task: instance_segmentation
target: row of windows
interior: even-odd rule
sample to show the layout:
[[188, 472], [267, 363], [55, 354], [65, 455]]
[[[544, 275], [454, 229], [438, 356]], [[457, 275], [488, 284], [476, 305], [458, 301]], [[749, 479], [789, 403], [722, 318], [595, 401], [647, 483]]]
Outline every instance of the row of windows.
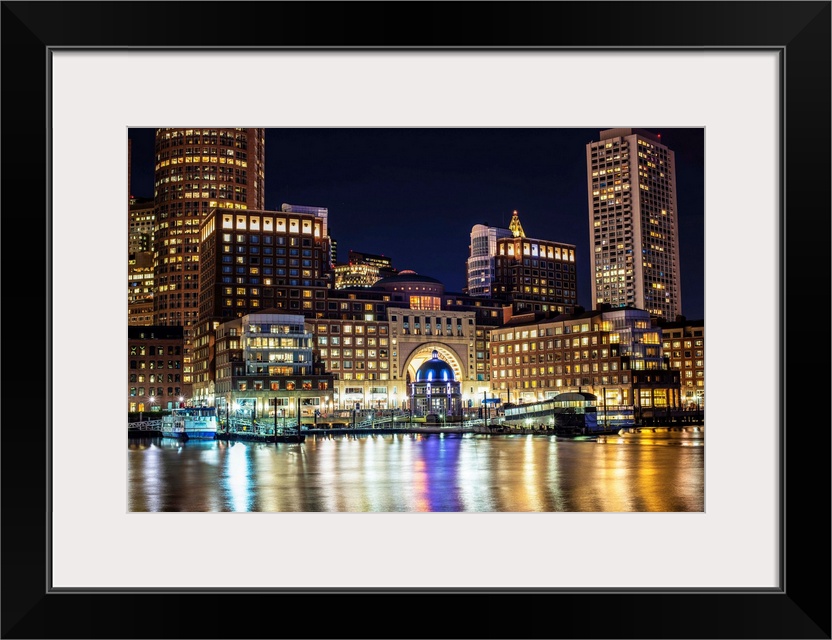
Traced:
[[129, 345], [129, 356], [143, 356], [166, 355], [181, 355], [181, 346], [171, 345], [166, 346], [162, 345]]
[[[663, 342], [663, 348], [667, 350], [671, 348], [671, 344], [673, 349], [677, 349], [681, 348], [682, 341], [678, 340], [668, 341]], [[699, 339], [694, 341], [690, 340], [684, 340], [684, 348], [689, 349], [693, 346], [700, 347], [704, 346], [704, 341], [701, 339]], [[695, 332], [701, 335], [701, 330], [700, 332]]]
[[379, 358], [387, 358], [390, 352], [386, 349], [375, 350], [377, 349], [351, 349], [345, 348], [342, 350], [339, 348], [322, 348], [318, 350], [322, 359], [327, 357], [338, 358], [342, 357], [351, 358], [354, 356], [358, 358], [363, 358], [367, 357], [372, 359]]
[[357, 370], [374, 370], [378, 369], [382, 370], [386, 370], [390, 367], [387, 361], [383, 361], [379, 362], [375, 361], [358, 361], [345, 360], [341, 361], [323, 361], [324, 366], [327, 371], [333, 371], [343, 368], [341, 369], [349, 370], [354, 368]]
[[[602, 349], [566, 351], [539, 351], [539, 355], [535, 355], [535, 344], [530, 345], [531, 355], [528, 354], [529, 346], [524, 344], [522, 350], [524, 355], [520, 356], [521, 350], [518, 346], [516, 356], [497, 356], [496, 351], [492, 350], [492, 361], [496, 367], [498, 365], [542, 362], [546, 361], [551, 362], [606, 359], [620, 356], [618, 351], [615, 347], [611, 352], [607, 349]], [[658, 356], [658, 347], [647, 347], [646, 356]], [[513, 353], [509, 348], [508, 353]], [[500, 354], [504, 353], [501, 348]]]
[[174, 396], [179, 396], [181, 393], [181, 388], [177, 386], [168, 386], [166, 394], [164, 387], [147, 387], [147, 393], [145, 393], [145, 387], [130, 387], [129, 393], [130, 397], [143, 397], [147, 394], [151, 399], [156, 398], [158, 403], [158, 398]]
[[180, 374], [150, 374], [148, 377], [143, 374], [137, 374], [133, 373], [129, 375], [129, 382], [134, 383], [143, 383], [147, 382], [151, 383], [160, 383], [165, 382], [165, 376], [168, 383], [181, 382]]
[[318, 334], [324, 334], [328, 332], [335, 334], [343, 333], [344, 334], [353, 334], [360, 335], [366, 333], [368, 335], [387, 335], [388, 331], [387, 325], [361, 324], [351, 325], [353, 324], [342, 324], [344, 325], [334, 324], [330, 325], [324, 324], [318, 324], [316, 328]]
[[[325, 351], [326, 345], [351, 347], [350, 346], [362, 347], [365, 346], [365, 338], [361, 336], [318, 336], [317, 340], [319, 347], [325, 347], [321, 351]], [[376, 346], [376, 338], [370, 337], [366, 337], [366, 346], [371, 347]], [[388, 338], [378, 338], [378, 346], [388, 346]]]
[[[223, 233], [221, 236], [223, 243], [230, 243], [234, 242], [244, 246], [246, 242], [250, 245], [258, 245], [262, 243], [264, 245], [278, 245], [278, 254], [282, 254], [286, 250], [279, 248], [288, 244], [291, 247], [313, 247], [313, 240], [309, 238], [288, 237], [288, 241], [286, 235], [271, 235], [267, 233], [263, 235], [253, 234], [237, 234]], [[247, 248], [252, 251], [259, 247], [251, 246]], [[270, 249], [272, 248], [267, 246], [262, 250]], [[290, 251], [296, 252], [297, 248]], [[297, 255], [295, 252], [291, 255]]]
[[[276, 249], [270, 246], [262, 247], [247, 247], [237, 245], [237, 254], [245, 254], [258, 255], [262, 252], [265, 256], [271, 256], [276, 254], [278, 256], [286, 256], [288, 251], [284, 248], [279, 247]], [[299, 257], [301, 254], [306, 257], [313, 257], [313, 249], [288, 249], [289, 256], [295, 256]], [[223, 253], [228, 254], [233, 253], [233, 248], [229, 245], [223, 245], [222, 249]], [[279, 258], [276, 264], [286, 264], [285, 259]], [[271, 260], [271, 258], [267, 257], [263, 260]], [[267, 264], [271, 264], [271, 262], [264, 262]]]
[[350, 381], [354, 380], [357, 381], [363, 381], [367, 380], [374, 381], [374, 380], [385, 381], [389, 380], [389, 373], [385, 372], [345, 372], [338, 374], [334, 374], [340, 379]]
[[[610, 384], [619, 384], [618, 376], [603, 376], [595, 378], [586, 376], [588, 377], [549, 378], [526, 380], [519, 380], [515, 382], [510, 380], [498, 382], [494, 381], [494, 385], [502, 389], [509, 388], [517, 389], [522, 388], [554, 388]], [[629, 384], [629, 375], [622, 375], [620, 384]]]
[[[302, 273], [303, 277], [309, 278], [316, 277], [318, 273], [319, 262], [317, 260], [305, 259], [301, 260], [297, 259], [290, 259], [288, 263], [290, 267], [295, 267], [288, 270], [289, 275], [297, 277], [301, 275], [301, 270], [297, 267], [304, 267]], [[259, 258], [251, 258], [247, 259], [239, 257], [233, 260], [231, 256], [223, 256], [222, 264], [253, 265], [248, 271], [252, 274], [258, 274], [260, 270], [257, 268], [261, 263]], [[285, 276], [288, 271], [284, 268], [287, 263], [285, 259], [278, 258], [275, 262], [271, 257], [265, 257], [261, 260], [263, 265], [271, 265], [275, 264], [279, 265], [277, 269], [263, 268], [264, 275], [272, 275]], [[245, 267], [237, 267], [235, 272], [243, 274], [246, 273]], [[232, 273], [231, 267], [222, 267], [222, 273]]]
[[[139, 361], [135, 360], [130, 360], [130, 369], [135, 370], [144, 370], [165, 369], [165, 361], [161, 360], [143, 360]], [[181, 365], [181, 361], [177, 360], [167, 360], [167, 369], [180, 369]]]
[[258, 391], [265, 390], [278, 391], [282, 389], [287, 391], [302, 390], [311, 390], [316, 387], [319, 390], [327, 390], [329, 387], [329, 382], [325, 380], [319, 380], [315, 383], [311, 380], [303, 380], [299, 383], [294, 380], [256, 380], [252, 381], [242, 380], [237, 380], [237, 390], [242, 391], [251, 390]]

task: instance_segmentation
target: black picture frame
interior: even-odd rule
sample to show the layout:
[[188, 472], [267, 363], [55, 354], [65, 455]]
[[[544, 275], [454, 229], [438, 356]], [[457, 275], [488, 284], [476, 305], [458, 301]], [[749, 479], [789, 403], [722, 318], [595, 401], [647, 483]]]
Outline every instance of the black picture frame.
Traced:
[[[830, 638], [830, 461], [828, 333], [806, 340], [829, 317], [830, 267], [830, 1], [814, 2], [235, 2], [235, 12], [250, 10], [252, 21], [219, 30], [214, 12], [199, 12], [199, 5], [221, 6], [225, 2], [68, 2], [2, 2], [3, 248], [5, 319], [2, 450], [2, 638], [11, 638], [488, 637], [523, 638]], [[50, 352], [44, 339], [58, 311], [47, 316], [48, 278], [50, 186], [49, 109], [50, 50], [58, 48], [103, 49], [133, 47], [424, 48], [689, 48], [705, 50], [771, 49], [780, 52], [782, 79], [782, 182], [781, 345], [763, 345], [780, 364], [781, 534], [780, 587], [776, 589], [688, 590], [673, 592], [575, 590], [567, 593], [421, 590], [283, 593], [185, 592], [56, 593], [50, 589], [48, 544], [50, 461], [47, 454], [50, 429], [83, 429], [83, 418], [55, 406], [42, 420], [50, 386], [69, 382], [48, 379]], [[256, 560], [219, 547], [211, 562]], [[130, 553], [159, 553], [153, 548], [124, 550]], [[175, 34], [160, 24], [180, 24]], [[44, 320], [42, 333], [31, 321]], [[496, 548], [495, 557], [511, 550]]]

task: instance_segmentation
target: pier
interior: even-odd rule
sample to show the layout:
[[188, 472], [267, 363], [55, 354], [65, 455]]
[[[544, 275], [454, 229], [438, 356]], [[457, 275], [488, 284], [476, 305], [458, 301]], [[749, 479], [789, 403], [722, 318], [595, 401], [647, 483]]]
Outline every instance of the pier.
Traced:
[[145, 420], [133, 422], [128, 422], [128, 438], [139, 438], [158, 437], [162, 436], [162, 422], [160, 418], [155, 420]]

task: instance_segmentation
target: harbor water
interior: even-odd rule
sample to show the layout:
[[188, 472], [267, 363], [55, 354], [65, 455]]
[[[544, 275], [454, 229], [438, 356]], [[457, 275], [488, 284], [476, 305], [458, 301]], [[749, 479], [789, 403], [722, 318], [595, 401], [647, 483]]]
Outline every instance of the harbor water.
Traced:
[[303, 443], [270, 443], [212, 440], [182, 442], [164, 438], [141, 438], [128, 440], [128, 510], [132, 512], [502, 512], [704, 512], [704, 439], [676, 437], [609, 438], [606, 443], [545, 435], [415, 434], [308, 435]]

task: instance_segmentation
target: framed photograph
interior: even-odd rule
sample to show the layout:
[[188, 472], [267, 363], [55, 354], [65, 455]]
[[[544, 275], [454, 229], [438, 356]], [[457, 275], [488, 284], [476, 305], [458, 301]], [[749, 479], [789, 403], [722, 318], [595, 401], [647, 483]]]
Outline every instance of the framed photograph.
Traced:
[[[327, 2], [2, 2], [4, 169], [7, 326], [3, 442], [2, 634], [3, 638], [332, 637], [830, 638], [830, 434], [825, 409], [830, 375], [806, 340], [828, 316], [815, 302], [829, 297], [830, 89], [830, 2], [331, 3]], [[126, 504], [121, 357], [109, 345], [124, 344], [124, 251], [129, 127], [205, 126], [217, 123], [271, 127], [700, 127], [705, 129], [705, 316], [708, 326], [708, 441], [705, 454], [706, 492], [704, 513], [465, 514], [263, 513], [131, 513]], [[315, 612], [315, 617], [284, 631], [285, 614]], [[293, 546], [272, 544], [276, 530], [292, 531]], [[424, 615], [431, 604], [442, 617]]]

